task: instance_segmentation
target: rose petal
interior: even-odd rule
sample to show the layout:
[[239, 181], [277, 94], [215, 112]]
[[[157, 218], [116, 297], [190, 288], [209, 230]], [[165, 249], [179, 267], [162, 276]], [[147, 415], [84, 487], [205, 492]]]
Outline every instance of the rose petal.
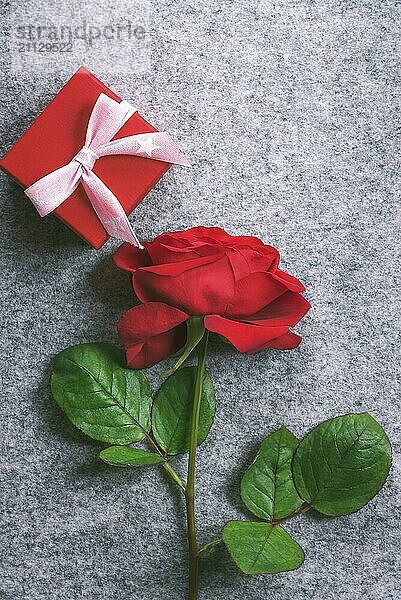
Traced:
[[219, 227], [195, 227], [188, 230], [161, 234], [151, 243], [145, 245], [152, 259], [153, 264], [161, 264], [167, 262], [177, 262], [181, 260], [189, 260], [196, 257], [209, 255], [220, 250], [239, 249], [251, 249], [258, 250], [259, 255], [267, 255], [273, 252], [278, 254], [276, 250], [270, 246], [264, 245], [262, 241], [256, 237], [252, 236], [232, 236]]
[[123, 314], [119, 321], [118, 326], [120, 337], [125, 345], [146, 341], [151, 337], [170, 330], [179, 324], [184, 322], [188, 319], [188, 315], [182, 311], [178, 309], [160, 302], [149, 302], [134, 307]]
[[157, 238], [163, 243], [167, 238], [170, 244], [172, 239], [177, 243], [183, 244], [184, 243], [189, 244], [202, 242], [207, 243], [217, 243], [224, 242], [224, 245], [240, 245], [253, 247], [259, 245], [264, 246], [263, 242], [258, 238], [254, 236], [233, 236], [231, 235], [223, 229], [218, 227], [210, 227], [198, 226], [182, 231], [163, 234]]
[[202, 244], [184, 247], [179, 247], [165, 243], [166, 242], [161, 243], [158, 238], [151, 244], [145, 244], [151, 258], [153, 264], [173, 263], [191, 260], [206, 256], [217, 255], [222, 253], [219, 246], [207, 244]]
[[158, 265], [139, 269], [133, 276], [133, 284], [135, 292], [142, 302], [160, 301], [179, 308], [192, 315], [202, 315], [210, 313], [224, 313], [227, 305], [234, 293], [234, 277], [228, 257], [224, 255], [203, 257], [195, 260], [178, 263]]
[[302, 340], [301, 336], [297, 335], [290, 331], [287, 332], [287, 333], [272, 340], [265, 345], [263, 349], [270, 348], [281, 350], [288, 350], [297, 348]]
[[160, 334], [148, 339], [147, 343], [138, 343], [127, 348], [126, 355], [127, 365], [132, 368], [139, 369], [149, 368], [176, 352], [185, 345], [186, 333], [186, 326], [182, 324], [169, 331]]
[[262, 272], [260, 273], [265, 273], [272, 269], [270, 268], [277, 263], [278, 252], [273, 250], [273, 251], [260, 252], [256, 249], [245, 247], [238, 247], [234, 248], [226, 248], [225, 252], [229, 258], [234, 274], [236, 282], [237, 281], [253, 273]]
[[185, 327], [180, 327], [188, 318], [187, 314], [175, 308], [159, 302], [151, 302], [134, 307], [123, 314], [118, 323], [119, 336], [127, 350], [127, 362], [129, 366], [136, 368], [146, 368], [156, 363], [177, 351], [185, 342]]
[[204, 320], [205, 328], [211, 331], [224, 336], [241, 352], [252, 354], [267, 347], [270, 342], [288, 332], [288, 327], [275, 327], [258, 325], [235, 321], [218, 315], [207, 315]]
[[254, 273], [242, 279], [236, 283], [232, 301], [228, 304], [225, 315], [240, 318], [256, 313], [287, 292], [287, 288], [281, 283], [270, 273]]
[[187, 239], [193, 239], [197, 240], [202, 239], [209, 243], [217, 242], [218, 243], [222, 243], [227, 247], [233, 247], [240, 246], [247, 247], [264, 246], [264, 243], [260, 239], [255, 236], [234, 236], [230, 234], [223, 229], [218, 227], [204, 227], [200, 226], [189, 229], [187, 233], [189, 234]]
[[146, 249], [140, 249], [128, 243], [124, 243], [117, 249], [112, 258], [117, 267], [127, 271], [134, 272], [141, 267], [150, 265], [152, 262]]
[[300, 293], [304, 292], [305, 288], [301, 282], [295, 277], [287, 273], [277, 269], [273, 275], [279, 282], [286, 286], [289, 290]]
[[288, 291], [253, 315], [245, 317], [240, 320], [255, 324], [260, 324], [266, 326], [282, 326], [293, 327], [302, 319], [311, 307], [310, 303], [302, 296], [294, 292]]

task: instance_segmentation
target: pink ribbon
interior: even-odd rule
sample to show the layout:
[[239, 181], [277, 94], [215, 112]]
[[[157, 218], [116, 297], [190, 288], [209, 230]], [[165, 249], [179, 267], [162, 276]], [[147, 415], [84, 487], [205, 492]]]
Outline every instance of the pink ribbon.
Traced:
[[85, 139], [85, 144], [69, 163], [43, 177], [25, 190], [25, 194], [30, 198], [41, 216], [45, 216], [59, 206], [73, 193], [81, 182], [95, 212], [108, 234], [142, 248], [119, 201], [112, 192], [92, 170], [97, 159], [103, 156], [124, 154], [138, 156], [185, 166], [191, 166], [166, 131], [133, 135], [112, 141], [113, 137], [136, 111], [127, 101], [117, 102], [101, 92], [96, 102], [90, 116]]

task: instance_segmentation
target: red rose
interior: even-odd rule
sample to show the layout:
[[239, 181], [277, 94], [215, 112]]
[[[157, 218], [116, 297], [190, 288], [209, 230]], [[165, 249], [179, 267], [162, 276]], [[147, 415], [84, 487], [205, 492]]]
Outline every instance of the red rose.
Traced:
[[144, 243], [145, 249], [141, 250], [129, 244], [123, 244], [113, 256], [117, 266], [132, 273], [132, 286], [142, 304], [131, 309], [122, 316], [118, 325], [119, 334], [127, 350], [127, 365], [136, 368], [146, 368], [174, 353], [185, 344], [186, 332], [185, 323], [191, 315], [203, 315], [205, 329], [223, 335], [241, 352], [251, 354], [267, 348], [290, 349], [297, 347], [302, 339], [288, 329], [295, 326], [311, 307], [300, 294], [305, 288], [296, 278], [278, 269], [280, 257], [276, 249], [251, 236], [232, 236], [219, 228], [196, 227], [186, 231], [162, 234], [152, 242]]

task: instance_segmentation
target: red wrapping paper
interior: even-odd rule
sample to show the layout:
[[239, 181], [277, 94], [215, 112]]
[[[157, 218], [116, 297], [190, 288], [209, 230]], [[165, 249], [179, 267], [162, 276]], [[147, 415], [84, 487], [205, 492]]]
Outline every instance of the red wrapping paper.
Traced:
[[[81, 67], [66, 84], [0, 162], [0, 168], [8, 174], [25, 189], [47, 174], [68, 163], [84, 145], [86, 129], [92, 109], [100, 93], [104, 93], [117, 101], [122, 100], [85, 68]], [[172, 164], [141, 157], [119, 155], [117, 156], [106, 156], [96, 161], [93, 172], [100, 177], [116, 196], [127, 214], [130, 214], [169, 168]], [[91, 245], [94, 249], [99, 249], [109, 238], [92, 207], [82, 186], [79, 185], [75, 192], [55, 210], [54, 214]], [[136, 112], [119, 131], [113, 139], [124, 137], [135, 134], [158, 131]]]

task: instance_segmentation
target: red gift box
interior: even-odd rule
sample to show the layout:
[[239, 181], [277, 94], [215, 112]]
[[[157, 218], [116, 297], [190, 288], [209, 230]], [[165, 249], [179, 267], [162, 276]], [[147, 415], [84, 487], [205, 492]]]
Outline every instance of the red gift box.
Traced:
[[[27, 188], [42, 177], [70, 162], [84, 144], [86, 131], [90, 115], [97, 99], [102, 92], [120, 103], [120, 98], [85, 68], [81, 67], [72, 77], [0, 162], [0, 167], [23, 187]], [[95, 162], [93, 171], [117, 197], [126, 214], [130, 214], [172, 164], [138, 156], [119, 155], [117, 156], [105, 156]], [[100, 248], [110, 237], [99, 220], [81, 184], [54, 212], [61, 220], [96, 249]], [[132, 135], [158, 131], [135, 111], [112, 140]]]

